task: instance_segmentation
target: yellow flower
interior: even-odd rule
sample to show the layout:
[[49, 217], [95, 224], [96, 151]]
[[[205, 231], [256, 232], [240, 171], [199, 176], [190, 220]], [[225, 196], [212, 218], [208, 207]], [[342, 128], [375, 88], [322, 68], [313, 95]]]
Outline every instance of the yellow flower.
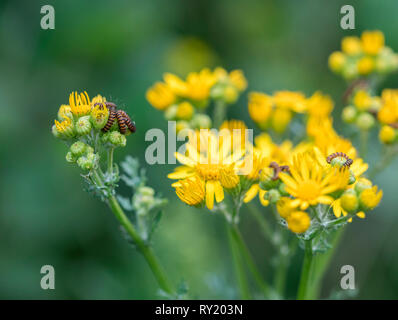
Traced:
[[382, 93], [381, 98], [382, 106], [378, 113], [378, 119], [381, 123], [386, 124], [390, 124], [394, 123], [398, 121], [398, 90], [389, 89], [385, 89]]
[[342, 40], [341, 47], [343, 52], [349, 55], [356, 55], [360, 53], [361, 53], [361, 43], [359, 38], [354, 36], [347, 36], [349, 37], [344, 37]]
[[335, 72], [340, 72], [343, 68], [344, 65], [346, 61], [346, 57], [345, 56], [342, 52], [338, 51], [334, 52], [329, 56], [328, 63], [331, 70]]
[[[343, 209], [341, 205], [341, 198], [337, 198], [332, 204], [332, 206], [333, 212], [336, 218], [340, 218], [343, 213], [343, 216], [347, 216], [348, 214], [348, 212]], [[366, 217], [365, 213], [363, 211], [359, 211], [361, 212], [356, 213], [356, 216], [362, 219]], [[351, 217], [348, 221], [348, 222], [352, 222], [352, 218]]]
[[240, 70], [234, 70], [230, 72], [229, 77], [230, 80], [233, 85], [240, 91], [244, 91], [247, 87], [247, 81], [242, 71]]
[[168, 85], [165, 84], [161, 82], [156, 82], [152, 87], [148, 89], [146, 93], [146, 97], [148, 101], [151, 105], [157, 109], [162, 110], [164, 110], [172, 104], [174, 103], [176, 98], [173, 92]]
[[294, 210], [292, 207], [291, 203], [292, 199], [288, 197], [281, 197], [276, 204], [276, 208], [279, 214], [282, 218], [287, 219], [288, 217]]
[[308, 99], [307, 100], [306, 105], [307, 105], [306, 109], [308, 114], [313, 117], [319, 117], [324, 118], [329, 117], [329, 116], [333, 109], [334, 105], [333, 100], [328, 95], [324, 95], [320, 92], [316, 92]]
[[278, 133], [283, 133], [286, 129], [286, 128], [289, 124], [292, 118], [292, 113], [289, 109], [278, 108], [273, 112], [272, 116], [271, 123], [273, 129]]
[[371, 210], [375, 208], [380, 202], [383, 195], [383, 194], [382, 190], [378, 190], [377, 186], [373, 186], [373, 187], [363, 190], [360, 195], [360, 202], [362, 206], [363, 207], [367, 210]]
[[320, 203], [325, 204], [331, 204], [334, 199], [329, 195], [338, 190], [342, 190], [347, 186], [349, 177], [349, 170], [333, 168], [327, 169], [320, 165], [315, 156], [314, 152], [307, 152], [301, 154], [295, 155], [292, 162], [289, 166], [291, 175], [284, 173], [280, 173], [280, 179], [285, 183], [287, 192], [295, 198], [291, 203], [294, 208], [298, 207], [302, 210], [306, 209], [310, 206]]
[[74, 134], [74, 126], [71, 119], [69, 117], [65, 116], [62, 118], [65, 119], [61, 122], [55, 120], [55, 126], [57, 130], [59, 133], [69, 137], [72, 137]]
[[295, 112], [300, 113], [304, 112], [306, 108], [306, 103], [305, 105], [306, 100], [304, 94], [300, 92], [283, 91], [279, 91], [274, 93], [273, 98], [275, 104], [277, 108], [287, 109]]
[[189, 73], [186, 79], [186, 83], [187, 87], [186, 96], [194, 100], [199, 101], [205, 100], [209, 98], [211, 88], [215, 83], [217, 79], [214, 75], [208, 68], [202, 70], [198, 73], [194, 72]]
[[188, 91], [187, 85], [184, 81], [177, 76], [173, 74], [169, 73], [165, 73], [163, 76], [164, 81], [174, 94], [178, 96], [185, 97], [187, 94], [187, 89]]
[[362, 33], [361, 37], [361, 41], [362, 49], [366, 54], [373, 55], [377, 55], [381, 50], [384, 46], [384, 34], [380, 31], [366, 31]]
[[359, 60], [357, 65], [358, 71], [361, 75], [367, 75], [371, 73], [374, 69], [375, 68], [375, 64], [374, 60], [370, 57], [366, 56], [367, 57], [364, 57]]
[[354, 98], [354, 103], [357, 108], [362, 111], [364, 111], [368, 110], [371, 106], [372, 102], [372, 98], [369, 94], [369, 93], [363, 90], [358, 90], [355, 95]]
[[351, 190], [350, 190], [346, 192], [340, 197], [340, 204], [342, 208], [343, 209], [348, 212], [354, 212], [357, 210], [359, 202], [355, 191]]
[[177, 196], [185, 203], [191, 206], [196, 206], [200, 205], [203, 201], [205, 196], [205, 185], [203, 180], [197, 176], [193, 176], [179, 181], [172, 186], [176, 188], [175, 189]]
[[384, 125], [380, 130], [379, 134], [379, 138], [381, 142], [387, 144], [392, 143], [395, 139], [397, 135], [395, 129], [388, 125]]
[[283, 141], [280, 145], [274, 143], [271, 138], [267, 133], [263, 133], [255, 137], [255, 145], [257, 149], [261, 152], [264, 157], [271, 159], [276, 162], [280, 165], [285, 165], [290, 159], [293, 152], [293, 143], [288, 140]]
[[257, 92], [251, 92], [249, 95], [249, 99], [248, 108], [249, 114], [253, 121], [257, 123], [264, 124], [270, 118], [272, 111], [273, 101], [272, 97], [263, 93]]
[[78, 94], [77, 92], [72, 92], [69, 97], [69, 105], [73, 114], [74, 115], [79, 117], [82, 116], [89, 114], [91, 110], [91, 104], [90, 99], [87, 93], [87, 92], [82, 93]]
[[243, 174], [245, 178], [252, 181], [257, 181], [259, 178], [260, 170], [269, 165], [269, 159], [264, 157], [260, 151], [256, 150], [252, 150], [252, 152], [248, 153], [244, 159], [241, 162], [239, 166], [240, 171], [239, 171], [242, 176]]
[[309, 216], [306, 212], [300, 211], [294, 211], [287, 217], [287, 221], [288, 227], [292, 232], [297, 233], [303, 233], [310, 227], [311, 221], [311, 220]]
[[178, 153], [175, 154], [177, 160], [184, 165], [177, 167], [174, 172], [167, 176], [171, 179], [184, 179], [193, 176], [198, 176], [205, 182], [205, 197], [207, 207], [211, 210], [214, 205], [214, 197], [218, 203], [224, 199], [224, 191], [221, 182], [221, 171], [225, 169], [232, 169], [237, 170], [238, 161], [245, 155], [243, 149], [233, 153], [231, 139], [222, 139], [212, 131], [206, 130], [201, 130], [190, 137], [186, 147], [187, 151], [185, 155]]
[[177, 108], [176, 117], [179, 119], [186, 120], [190, 120], [192, 117], [194, 112], [194, 108], [193, 107], [189, 102], [185, 101], [179, 104]]

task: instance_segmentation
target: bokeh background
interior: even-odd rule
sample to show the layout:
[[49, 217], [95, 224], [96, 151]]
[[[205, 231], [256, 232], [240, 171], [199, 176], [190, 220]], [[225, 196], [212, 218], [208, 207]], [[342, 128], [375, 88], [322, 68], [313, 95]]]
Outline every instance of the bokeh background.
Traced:
[[[145, 98], [145, 90], [166, 71], [183, 75], [206, 66], [243, 69], [249, 81], [249, 89], [272, 93], [275, 89], [300, 90], [308, 95], [319, 89], [330, 94], [336, 100], [335, 125], [341, 133], [345, 129], [339, 120], [345, 83], [327, 69], [327, 56], [338, 48], [342, 37], [351, 34], [359, 35], [365, 29], [380, 29], [385, 33], [387, 44], [398, 51], [398, 4], [396, 0], [372, 1], [285, 0], [205, 1], [172, 0], [124, 1], [11, 1], [1, 0], [0, 6], [0, 299], [140, 299], [158, 298], [156, 283], [145, 262], [122, 238], [116, 221], [106, 206], [82, 190], [83, 184], [79, 169], [65, 162], [66, 146], [53, 138], [49, 130], [60, 104], [67, 102], [69, 93], [74, 90], [86, 90], [91, 96], [100, 93], [123, 105], [137, 123], [138, 132], [130, 137], [126, 148], [117, 152], [116, 159], [121, 160], [128, 154], [138, 157], [147, 169], [150, 184], [170, 200], [154, 240], [155, 249], [175, 283], [187, 282], [192, 297], [213, 299], [237, 298], [236, 284], [222, 219], [205, 211], [194, 210], [177, 201], [166, 175], [174, 166], [149, 166], [144, 163], [145, 132], [152, 127], [166, 129], [167, 125], [160, 112], [150, 107]], [[350, 225], [326, 276], [322, 297], [326, 298], [339, 287], [341, 265], [349, 264], [355, 266], [359, 299], [398, 299], [397, 175], [398, 161], [376, 179], [384, 191], [383, 203], [364, 220], [357, 220]], [[273, 252], [262, 236], [254, 220], [242, 210], [242, 230], [256, 259], [266, 277], [271, 277], [270, 258]], [[340, 29], [340, 7], [345, 4], [353, 4], [356, 11], [356, 30], [346, 31]], [[41, 290], [40, 285], [40, 267], [46, 264], [54, 265], [56, 274], [56, 290]], [[40, 7], [49, 3], [55, 7], [55, 30], [40, 30]], [[294, 257], [287, 288], [288, 297], [294, 297], [301, 265], [301, 251]], [[247, 112], [247, 91], [237, 104], [229, 109], [229, 117], [242, 119], [253, 128]], [[379, 155], [380, 148], [375, 138], [370, 148], [373, 162]], [[398, 75], [391, 75], [383, 86], [398, 88]], [[121, 184], [121, 194], [128, 190]]]

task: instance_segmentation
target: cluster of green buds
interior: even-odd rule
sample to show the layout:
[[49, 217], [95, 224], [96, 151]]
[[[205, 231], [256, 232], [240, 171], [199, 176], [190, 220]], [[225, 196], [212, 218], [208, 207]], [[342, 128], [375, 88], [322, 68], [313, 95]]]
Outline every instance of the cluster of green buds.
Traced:
[[380, 31], [366, 31], [362, 33], [361, 37], [349, 36], [342, 39], [341, 47], [341, 51], [336, 51], [331, 54], [329, 58], [329, 66], [332, 71], [343, 76], [346, 80], [353, 80], [362, 77], [367, 77], [373, 75], [384, 75], [396, 71], [398, 68], [398, 55], [390, 48], [384, 45], [384, 34]]
[[285, 189], [285, 185], [279, 178], [279, 172], [288, 170], [288, 166], [280, 166], [275, 162], [271, 162], [270, 166], [264, 168], [260, 171], [259, 180], [259, 185], [261, 189], [267, 191], [264, 196], [264, 199], [269, 201], [270, 204], [275, 204], [283, 197], [289, 196]]
[[[104, 97], [98, 95], [91, 100], [86, 92], [82, 93], [73, 92], [69, 98], [69, 105], [61, 105], [58, 111], [57, 119], [52, 127], [52, 132], [54, 136], [66, 142], [70, 146], [66, 156], [66, 160], [71, 163], [76, 163], [82, 170], [90, 170], [98, 166], [101, 152], [112, 150], [117, 147], [124, 147], [126, 144], [126, 135], [131, 132], [127, 128], [127, 121], [132, 121], [123, 113], [124, 116], [117, 115], [116, 105], [108, 103]], [[125, 129], [122, 135], [120, 131], [120, 127]]]
[[212, 127], [212, 119], [204, 112], [209, 106], [211, 101], [217, 102], [221, 102], [225, 105], [234, 103], [238, 99], [239, 95], [247, 86], [246, 80], [243, 74], [240, 70], [235, 70], [229, 73], [221, 68], [217, 68], [213, 71], [206, 68], [198, 72], [192, 72], [187, 75], [186, 79], [182, 79], [174, 74], [168, 73], [164, 74], [163, 78], [164, 82], [158, 82], [148, 89], [146, 95], [148, 102], [155, 108], [164, 112], [165, 118], [170, 121], [176, 121], [177, 133], [183, 129], [207, 129]]
[[374, 127], [376, 123], [375, 114], [376, 116], [381, 107], [381, 102], [379, 97], [372, 96], [368, 91], [364, 90], [357, 90], [352, 96], [351, 100], [349, 105], [343, 109], [342, 116], [343, 121], [347, 123], [353, 124], [361, 130], [367, 131]]

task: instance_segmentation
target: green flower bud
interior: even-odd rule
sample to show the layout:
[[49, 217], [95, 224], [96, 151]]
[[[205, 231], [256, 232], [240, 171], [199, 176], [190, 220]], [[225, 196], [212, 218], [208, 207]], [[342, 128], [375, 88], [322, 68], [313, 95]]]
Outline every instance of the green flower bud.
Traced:
[[77, 158], [72, 154], [73, 153], [69, 151], [66, 155], [66, 161], [70, 163], [75, 163]]
[[232, 104], [236, 102], [239, 96], [239, 92], [238, 91], [234, 86], [226, 86], [224, 89], [224, 101], [228, 104]]
[[172, 105], [168, 108], [167, 109], [164, 114], [166, 119], [168, 120], [172, 120], [176, 118], [177, 110], [178, 110], [178, 106], [176, 105]]
[[349, 177], [349, 181], [348, 184], [350, 185], [356, 182], [355, 174], [351, 171], [353, 170], [350, 170], [349, 173], [350, 173]]
[[356, 121], [356, 125], [362, 130], [368, 130], [372, 128], [375, 124], [376, 123], [375, 119], [371, 114], [367, 112], [363, 112], [357, 117]]
[[126, 145], [126, 137], [119, 132], [117, 131], [113, 131], [109, 133], [108, 141], [111, 143], [115, 146], [117, 147], [118, 146], [125, 147]]
[[353, 190], [348, 190], [344, 192], [340, 199], [341, 205], [341, 206], [344, 210], [350, 213], [353, 213], [357, 211], [359, 204], [358, 198], [356, 192]]
[[356, 65], [357, 64], [350, 63], [346, 63], [348, 64], [345, 64], [342, 70], [342, 74], [344, 78], [349, 79], [353, 79], [357, 77], [358, 75], [358, 69]]
[[52, 130], [51, 128], [53, 136], [57, 138], [62, 138], [63, 136], [57, 129], [55, 123], [52, 127]]
[[83, 116], [78, 119], [75, 126], [76, 128], [77, 133], [80, 135], [84, 135], [89, 134], [92, 128], [92, 125], [90, 120], [90, 116]]
[[194, 115], [190, 123], [191, 127], [197, 129], [203, 129], [210, 128], [212, 123], [210, 117], [205, 114], [199, 114], [199, 113]]
[[341, 167], [344, 165], [347, 160], [343, 157], [335, 157], [337, 158], [333, 158], [330, 163], [332, 166], [336, 166]]
[[269, 200], [269, 202], [273, 204], [277, 203], [281, 196], [280, 192], [276, 189], [271, 189], [265, 194], [264, 198], [267, 200]]
[[148, 196], [154, 196], [155, 192], [153, 188], [145, 186], [139, 188], [139, 192], [143, 195]]
[[279, 190], [279, 191], [282, 196], [289, 196], [289, 194], [286, 190], [286, 185], [284, 183], [280, 183]]
[[222, 99], [224, 95], [224, 86], [219, 84], [216, 84], [216, 85], [212, 87], [211, 92], [211, 96], [212, 98], [217, 100], [218, 99]]
[[96, 154], [92, 153], [91, 153], [86, 156], [82, 156], [77, 159], [77, 163], [80, 168], [84, 170], [91, 170], [95, 165], [99, 158]]
[[372, 182], [369, 180], [365, 178], [360, 178], [356, 184], [355, 187], [355, 191], [359, 194], [363, 191], [372, 187]]
[[76, 141], [78, 142], [73, 143], [71, 147], [70, 146], [70, 151], [75, 157], [79, 157], [83, 155], [85, 153], [86, 149], [86, 144], [80, 141]]
[[344, 108], [342, 112], [342, 118], [344, 122], [349, 123], [353, 123], [355, 120], [357, 115], [357, 111], [355, 107], [353, 106], [348, 106]]

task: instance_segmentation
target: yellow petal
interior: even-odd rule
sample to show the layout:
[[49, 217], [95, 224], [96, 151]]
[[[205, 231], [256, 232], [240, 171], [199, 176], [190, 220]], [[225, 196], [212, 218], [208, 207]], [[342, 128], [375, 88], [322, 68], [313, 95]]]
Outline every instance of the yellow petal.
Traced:
[[220, 182], [219, 181], [215, 181], [214, 183], [215, 191], [215, 197], [217, 202], [221, 202], [224, 198], [224, 194], [223, 187], [222, 187]]
[[212, 181], [207, 181], [206, 184], [206, 205], [208, 208], [208, 209], [212, 210], [214, 205], [214, 192], [215, 194], [214, 182]]
[[260, 189], [259, 194], [260, 203], [264, 206], [268, 206], [269, 204], [269, 200], [264, 199], [264, 197], [267, 192], [268, 191]]
[[246, 193], [243, 200], [246, 203], [251, 201], [257, 194], [259, 190], [259, 185], [257, 184], [253, 184]]

